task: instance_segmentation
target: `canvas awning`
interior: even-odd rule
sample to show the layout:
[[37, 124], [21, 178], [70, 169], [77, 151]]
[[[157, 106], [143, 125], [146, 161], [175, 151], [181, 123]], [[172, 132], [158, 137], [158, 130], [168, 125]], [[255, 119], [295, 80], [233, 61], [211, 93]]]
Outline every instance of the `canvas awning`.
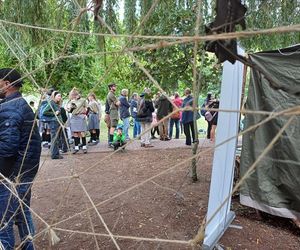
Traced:
[[[297, 115], [290, 125], [276, 143], [272, 149], [259, 163], [256, 169], [241, 187], [240, 194], [241, 192], [240, 200], [242, 204], [264, 211], [271, 214], [289, 218], [300, 218], [300, 115]], [[300, 92], [300, 44], [287, 48], [278, 50], [256, 53], [249, 56], [251, 60], [260, 70], [253, 68], [251, 70], [250, 83], [246, 105], [246, 109], [251, 110], [260, 111], [258, 110], [277, 112], [296, 106], [300, 107], [300, 97], [296, 94]], [[241, 177], [245, 173], [267, 146], [278, 132], [288, 120], [290, 116], [280, 116], [262, 125], [243, 136], [243, 142], [241, 158]], [[260, 122], [265, 119], [268, 115], [246, 114], [245, 119], [245, 129]]]

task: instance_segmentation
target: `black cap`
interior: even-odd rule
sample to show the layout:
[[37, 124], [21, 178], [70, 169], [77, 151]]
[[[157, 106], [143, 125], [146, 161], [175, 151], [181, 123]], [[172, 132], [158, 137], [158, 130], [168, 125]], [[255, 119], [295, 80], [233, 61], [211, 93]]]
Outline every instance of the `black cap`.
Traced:
[[3, 68], [1, 69], [0, 70], [0, 79], [2, 79], [11, 82], [9, 83], [14, 83], [11, 85], [18, 87], [22, 87], [23, 81], [22, 81], [20, 73], [16, 70], [11, 68]]

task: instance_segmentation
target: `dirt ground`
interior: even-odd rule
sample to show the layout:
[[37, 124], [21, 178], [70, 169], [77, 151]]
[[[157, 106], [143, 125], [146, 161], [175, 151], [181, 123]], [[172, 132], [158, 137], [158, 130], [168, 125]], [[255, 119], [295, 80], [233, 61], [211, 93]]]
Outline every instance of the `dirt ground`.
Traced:
[[[65, 156], [63, 160], [58, 161], [47, 159], [41, 168], [37, 181], [33, 187], [32, 209], [46, 222], [52, 226], [61, 242], [49, 248], [49, 235], [45, 233], [47, 225], [35, 216], [37, 234], [34, 240], [37, 249], [116, 249], [110, 238], [106, 236], [94, 236], [93, 232], [97, 234], [108, 234], [100, 219], [102, 218], [112, 233], [116, 235], [188, 241], [194, 237], [206, 212], [210, 180], [212, 154], [207, 154], [198, 159], [198, 170], [199, 182], [193, 183], [188, 173], [188, 163], [179, 166], [145, 183], [143, 181], [179, 163], [192, 155], [190, 148], [181, 148], [177, 149], [129, 150], [123, 152], [119, 152], [107, 159], [104, 158], [110, 153], [94, 153]], [[300, 249], [300, 232], [287, 220], [269, 216], [263, 220], [259, 219], [254, 210], [239, 205], [238, 199], [233, 199], [233, 208], [237, 216], [233, 223], [243, 228], [229, 228], [220, 241], [220, 245], [226, 249]], [[117, 242], [121, 249], [193, 249], [187, 244], [140, 241], [133, 239], [118, 239]], [[96, 166], [83, 174], [78, 178], [70, 178], [47, 181], [46, 180], [80, 173], [97, 162]], [[102, 203], [97, 206], [99, 214], [92, 209], [84, 213], [80, 213], [92, 205], [91, 201], [95, 204]], [[139, 183], [142, 184], [114, 198], [113, 196]]]

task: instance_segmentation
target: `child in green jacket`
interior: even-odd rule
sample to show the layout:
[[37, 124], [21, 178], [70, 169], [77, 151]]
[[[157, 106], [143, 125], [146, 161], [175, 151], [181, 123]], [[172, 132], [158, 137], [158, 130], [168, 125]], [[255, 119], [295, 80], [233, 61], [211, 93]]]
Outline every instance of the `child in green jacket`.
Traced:
[[122, 125], [118, 125], [115, 131], [113, 136], [113, 140], [112, 144], [114, 148], [114, 150], [116, 150], [120, 147], [121, 147], [126, 144], [126, 137], [124, 132], [123, 134], [123, 127]]

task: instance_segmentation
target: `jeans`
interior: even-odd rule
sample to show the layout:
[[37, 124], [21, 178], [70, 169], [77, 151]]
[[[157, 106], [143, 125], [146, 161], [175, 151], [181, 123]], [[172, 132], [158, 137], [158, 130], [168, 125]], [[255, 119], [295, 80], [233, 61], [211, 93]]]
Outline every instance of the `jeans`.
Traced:
[[125, 117], [127, 118], [122, 118], [123, 124], [123, 130], [125, 134], [126, 139], [129, 139], [129, 135], [128, 132], [130, 124], [129, 121], [129, 117]]
[[[33, 236], [35, 233], [35, 229], [31, 214], [29, 207], [30, 207], [31, 193], [31, 184], [19, 184], [21, 185], [17, 186], [17, 191], [20, 199], [24, 200], [23, 201], [27, 206], [20, 202], [18, 202], [18, 208], [15, 219], [15, 224], [16, 224], [18, 228], [19, 234], [22, 243], [22, 249], [27, 250], [33, 250], [34, 248], [33, 244], [31, 240], [28, 240], [24, 241], [28, 235], [29, 235]], [[25, 180], [28, 181], [32, 181], [32, 179], [30, 180]], [[25, 182], [24, 180], [21, 181]]]
[[51, 131], [51, 149], [50, 147], [51, 153], [51, 157], [52, 159], [58, 157], [59, 155], [59, 135], [58, 130], [61, 129], [57, 120], [49, 122], [50, 127]]
[[11, 193], [8, 188], [10, 188], [8, 184], [4, 181], [0, 183], [0, 241], [3, 246], [5, 250], [14, 250], [15, 240], [13, 227], [14, 219], [13, 221], [13, 216], [15, 212], [17, 207], [17, 203], [15, 198]]
[[135, 138], [140, 135], [141, 131], [141, 127], [140, 122], [136, 121], [136, 119], [134, 119], [133, 135], [133, 138]]
[[172, 119], [171, 117], [170, 121], [169, 134], [169, 138], [172, 138], [173, 132], [173, 127], [175, 123], [176, 133], [175, 138], [178, 139], [179, 139], [180, 127], [180, 119]]
[[[15, 243], [15, 239], [13, 227], [14, 221], [18, 228], [19, 233], [22, 244], [22, 249], [27, 250], [33, 250], [34, 248], [32, 241], [28, 240], [24, 241], [28, 235], [34, 236], [34, 225], [32, 219], [30, 210], [12, 194], [8, 188], [8, 184], [4, 182], [5, 183], [0, 183], [0, 217], [1, 221], [0, 228], [0, 240], [5, 250], [13, 250]], [[31, 190], [31, 184], [22, 184], [16, 187], [19, 198], [23, 200], [26, 205], [30, 206]], [[25, 181], [31, 181], [30, 179]]]
[[191, 145], [191, 133], [192, 135], [193, 142], [195, 142], [195, 138], [194, 123], [192, 120], [191, 122], [190, 122], [183, 124], [184, 128], [184, 133], [186, 137], [186, 145]]

